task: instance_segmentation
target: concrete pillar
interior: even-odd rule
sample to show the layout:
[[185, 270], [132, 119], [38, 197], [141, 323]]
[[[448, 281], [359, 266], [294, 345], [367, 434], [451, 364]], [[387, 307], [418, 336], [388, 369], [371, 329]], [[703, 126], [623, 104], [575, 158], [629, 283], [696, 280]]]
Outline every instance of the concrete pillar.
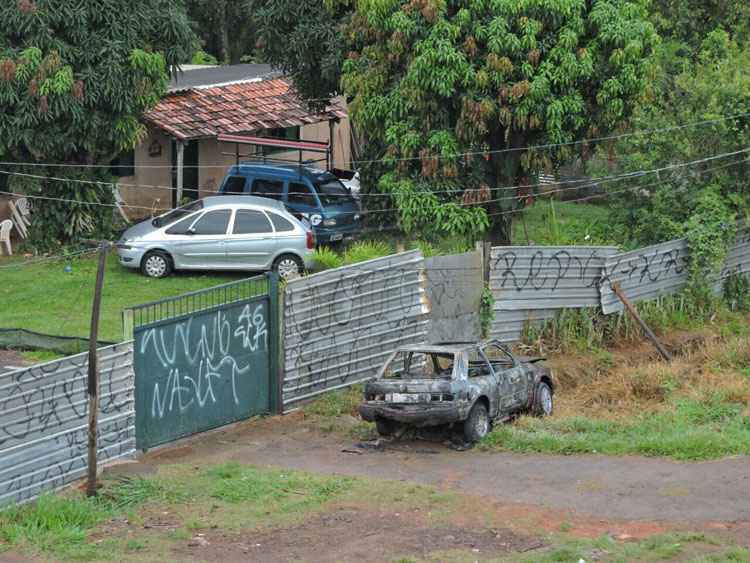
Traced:
[[177, 151], [176, 160], [177, 173], [176, 180], [176, 207], [180, 207], [182, 202], [184, 181], [184, 155], [185, 143], [177, 139], [176, 144]]

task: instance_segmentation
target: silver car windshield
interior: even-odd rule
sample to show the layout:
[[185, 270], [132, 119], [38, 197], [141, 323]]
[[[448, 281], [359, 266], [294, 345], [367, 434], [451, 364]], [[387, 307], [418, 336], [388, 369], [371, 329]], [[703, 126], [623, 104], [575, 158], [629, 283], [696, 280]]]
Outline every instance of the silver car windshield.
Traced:
[[384, 378], [395, 379], [451, 379], [455, 358], [453, 354], [410, 352], [398, 352], [386, 367], [384, 373]]
[[196, 200], [182, 207], [173, 210], [161, 216], [157, 217], [152, 220], [152, 225], [155, 227], [163, 227], [174, 223], [192, 213], [203, 208], [203, 200]]

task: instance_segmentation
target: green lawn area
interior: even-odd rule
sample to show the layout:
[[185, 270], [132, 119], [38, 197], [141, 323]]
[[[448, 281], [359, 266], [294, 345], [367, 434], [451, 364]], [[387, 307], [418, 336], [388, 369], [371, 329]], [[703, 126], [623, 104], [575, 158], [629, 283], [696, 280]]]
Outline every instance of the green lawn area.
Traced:
[[514, 217], [513, 228], [513, 244], [523, 246], [529, 244], [544, 245], [621, 245], [620, 237], [612, 230], [609, 218], [610, 212], [607, 206], [597, 204], [579, 203], [569, 203], [546, 200], [539, 201]]
[[[88, 337], [97, 262], [95, 256], [71, 260], [72, 273], [64, 273], [65, 261], [57, 261], [0, 270], [0, 328], [22, 328], [52, 335]], [[122, 338], [122, 310], [128, 307], [248, 277], [252, 273], [177, 273], [165, 279], [150, 279], [133, 270], [120, 267], [114, 254], [108, 260], [103, 292], [99, 340], [119, 342]], [[18, 258], [11, 259], [0, 259], [0, 266], [25, 261]]]

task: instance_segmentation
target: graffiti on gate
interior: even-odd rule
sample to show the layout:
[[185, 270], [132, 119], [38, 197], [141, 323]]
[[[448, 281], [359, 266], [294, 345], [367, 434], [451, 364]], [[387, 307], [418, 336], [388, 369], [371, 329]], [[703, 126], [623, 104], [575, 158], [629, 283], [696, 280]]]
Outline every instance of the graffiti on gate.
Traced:
[[596, 287], [599, 280], [598, 263], [604, 257], [599, 249], [588, 250], [584, 253], [579, 252], [575, 254], [568, 250], [563, 249], [552, 251], [548, 249], [540, 249], [532, 252], [529, 257], [529, 249], [525, 249], [522, 255], [513, 250], [500, 251], [493, 260], [492, 268], [502, 281], [500, 287], [504, 289], [509, 286], [517, 291], [532, 290], [539, 291], [544, 290], [555, 291], [563, 279], [572, 279], [580, 281], [583, 287]]
[[233, 337], [241, 340], [241, 350], [252, 352], [268, 349], [268, 335], [262, 304], [251, 309], [251, 305], [245, 305], [235, 324], [225, 312], [218, 311], [206, 318], [190, 319], [173, 327], [158, 327], [147, 329], [139, 346], [140, 354], [154, 354], [165, 371], [166, 379], [156, 379], [152, 387], [151, 416], [159, 419], [176, 410], [182, 415], [195, 405], [201, 410], [205, 405], [218, 403], [213, 384], [220, 382], [229, 382], [234, 404], [239, 405], [240, 401], [237, 391], [237, 379], [250, 373], [250, 358], [235, 357], [231, 346]]
[[247, 303], [241, 303], [136, 329], [136, 369], [139, 425], [139, 444], [151, 445], [250, 416], [256, 412], [268, 412], [269, 379], [268, 369], [269, 349], [268, 301], [264, 298]]

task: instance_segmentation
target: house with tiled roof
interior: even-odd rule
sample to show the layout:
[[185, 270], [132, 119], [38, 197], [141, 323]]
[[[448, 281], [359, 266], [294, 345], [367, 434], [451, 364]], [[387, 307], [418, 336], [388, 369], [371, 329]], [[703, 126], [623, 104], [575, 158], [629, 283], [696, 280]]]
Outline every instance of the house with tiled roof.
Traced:
[[307, 103], [297, 95], [290, 81], [267, 65], [245, 64], [228, 66], [185, 68], [172, 79], [168, 92], [158, 105], [143, 117], [148, 134], [134, 151], [122, 155], [113, 162], [113, 172], [118, 178], [119, 193], [128, 215], [135, 218], [173, 207], [186, 200], [210, 195], [217, 190], [228, 168], [240, 160], [256, 159], [271, 162], [307, 162], [323, 168], [347, 168], [351, 158], [350, 128], [343, 100], [335, 100], [323, 110], [311, 111]]

